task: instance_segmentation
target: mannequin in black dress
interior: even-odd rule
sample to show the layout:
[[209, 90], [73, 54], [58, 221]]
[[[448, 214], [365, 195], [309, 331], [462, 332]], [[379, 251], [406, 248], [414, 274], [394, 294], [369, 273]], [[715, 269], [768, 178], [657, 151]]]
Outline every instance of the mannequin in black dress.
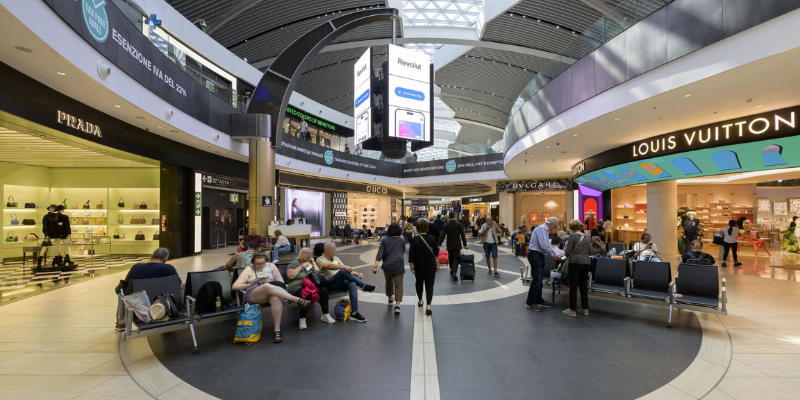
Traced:
[[[59, 268], [73, 269], [77, 267], [75, 263], [70, 260], [68, 246], [62, 242], [71, 235], [71, 227], [68, 215], [63, 214], [64, 206], [52, 204], [48, 208], [48, 212], [43, 218], [42, 223], [44, 237], [52, 239], [54, 250], [54, 255], [52, 263], [52, 267]], [[37, 266], [41, 267], [42, 257], [37, 260]]]

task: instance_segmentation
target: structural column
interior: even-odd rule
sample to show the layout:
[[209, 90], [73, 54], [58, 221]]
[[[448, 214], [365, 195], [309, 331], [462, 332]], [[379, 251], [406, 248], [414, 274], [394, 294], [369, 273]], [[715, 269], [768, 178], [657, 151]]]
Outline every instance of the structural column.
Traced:
[[[275, 196], [275, 151], [271, 146], [268, 137], [260, 137], [249, 140], [249, 223], [250, 228], [257, 228], [259, 235], [267, 235], [269, 225], [274, 218]], [[271, 206], [266, 207], [262, 205], [262, 201], [263, 196], [268, 196], [272, 199]]]
[[663, 261], [667, 261], [670, 259], [665, 257], [678, 255], [677, 232], [677, 180], [666, 181], [650, 183], [647, 184], [647, 231], [652, 237], [653, 242], [658, 246], [658, 249]]

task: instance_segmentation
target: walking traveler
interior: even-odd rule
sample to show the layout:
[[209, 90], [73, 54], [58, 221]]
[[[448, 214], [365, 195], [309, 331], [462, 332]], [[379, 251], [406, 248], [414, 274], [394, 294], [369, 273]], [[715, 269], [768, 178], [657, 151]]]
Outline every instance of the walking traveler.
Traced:
[[448, 262], [451, 276], [453, 281], [457, 281], [458, 258], [463, 245], [464, 250], [468, 248], [464, 231], [464, 226], [462, 223], [455, 219], [455, 213], [450, 211], [449, 216], [450, 221], [445, 224], [438, 242], [439, 246], [446, 242], [446, 248], [448, 252], [449, 258]]
[[739, 266], [743, 265], [738, 260], [737, 249], [738, 251], [738, 239], [739, 229], [735, 220], [730, 220], [727, 228], [723, 228], [722, 232], [723, 234], [723, 240], [724, 254], [722, 260], [722, 267], [727, 267], [726, 261], [727, 262], [728, 255], [732, 250], [732, 257], [734, 262], [734, 266]]
[[497, 278], [501, 277], [498, 271], [498, 245], [502, 232], [496, 222], [494, 222], [491, 216], [486, 216], [484, 222], [481, 226], [479, 233], [480, 240], [483, 247], [488, 269], [488, 275], [492, 275], [492, 259], [494, 263], [494, 277]]
[[389, 225], [387, 236], [381, 241], [373, 268], [373, 273], [377, 273], [379, 265], [382, 261], [381, 269], [383, 269], [385, 280], [385, 288], [389, 306], [395, 304], [394, 311], [397, 315], [401, 311], [400, 307], [403, 297], [403, 281], [405, 270], [404, 264], [405, 244], [405, 239], [402, 238], [403, 230], [400, 226], [396, 224]]
[[552, 303], [546, 302], [542, 296], [542, 279], [545, 257], [550, 257], [557, 261], [558, 257], [552, 253], [550, 242], [550, 234], [556, 232], [559, 227], [559, 221], [557, 217], [548, 217], [545, 222], [534, 229], [531, 235], [527, 258], [530, 264], [532, 280], [527, 297], [525, 307], [530, 310], [540, 312], [542, 311], [542, 307], [552, 307]]
[[613, 223], [610, 218], [604, 221], [602, 227], [604, 235], [603, 237], [604, 243], [607, 243], [612, 242], [613, 230]]
[[[565, 262], [562, 266], [562, 273], [566, 271], [569, 277], [570, 289], [570, 307], [563, 311], [564, 315], [575, 317], [577, 312], [585, 315], [589, 315], [588, 300], [588, 276], [591, 266], [592, 249], [590, 236], [581, 232], [583, 225], [580, 220], [574, 220], [568, 224], [571, 232], [568, 238], [565, 248]], [[577, 308], [577, 296], [579, 290], [581, 297], [581, 308]]]
[[431, 306], [433, 295], [433, 287], [438, 264], [437, 260], [439, 249], [436, 239], [432, 235], [427, 234], [428, 228], [436, 224], [429, 224], [427, 220], [423, 218], [417, 221], [417, 228], [419, 235], [412, 239], [409, 249], [409, 266], [416, 279], [415, 286], [418, 299], [418, 306], [422, 308], [423, 304], [422, 297], [424, 288], [427, 304], [426, 311], [427, 316], [432, 314]]

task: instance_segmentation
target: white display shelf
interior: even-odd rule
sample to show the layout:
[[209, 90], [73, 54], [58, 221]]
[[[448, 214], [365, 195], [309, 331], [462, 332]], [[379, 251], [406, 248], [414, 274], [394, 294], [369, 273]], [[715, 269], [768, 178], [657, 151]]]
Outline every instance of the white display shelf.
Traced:
[[93, 212], [108, 211], [108, 209], [65, 209], [64, 212]]
[[161, 225], [157, 224], [122, 224], [120, 225], [114, 225], [123, 228], [135, 228], [139, 227], [146, 228], [158, 227]]
[[18, 212], [32, 212], [39, 211], [42, 209], [32, 208], [4, 208], [4, 212], [13, 212], [11, 213]]
[[116, 211], [123, 212], [147, 212], [149, 211], [154, 212], [158, 212], [161, 210], [157, 209], [116, 209]]
[[17, 225], [13, 225], [5, 226], [2, 228], [7, 229], [21, 228], [30, 227], [35, 227], [39, 226], [39, 224], [31, 225], [26, 225], [21, 224]]

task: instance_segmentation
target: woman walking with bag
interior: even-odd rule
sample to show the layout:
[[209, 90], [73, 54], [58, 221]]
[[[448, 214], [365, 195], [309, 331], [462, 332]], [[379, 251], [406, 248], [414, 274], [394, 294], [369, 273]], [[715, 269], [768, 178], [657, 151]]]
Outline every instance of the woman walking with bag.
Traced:
[[377, 273], [380, 261], [382, 264], [386, 285], [385, 287], [389, 305], [395, 304], [394, 311], [396, 315], [400, 313], [400, 306], [403, 296], [403, 280], [405, 269], [404, 264], [405, 240], [402, 236], [404, 232], [402, 227], [397, 224], [391, 224], [387, 230], [387, 236], [381, 241], [375, 261], [373, 269], [373, 273]]
[[429, 224], [427, 219], [423, 218], [417, 220], [416, 226], [419, 235], [413, 238], [410, 244], [409, 251], [409, 263], [411, 272], [415, 275], [416, 279], [415, 286], [418, 299], [418, 308], [423, 306], [422, 296], [424, 287], [427, 302], [426, 315], [432, 315], [431, 305], [433, 294], [433, 290], [435, 275], [439, 268], [438, 257], [439, 250], [436, 238], [428, 233]]
[[[561, 313], [574, 318], [578, 313], [585, 315], [589, 315], [588, 304], [588, 276], [591, 266], [591, 257], [592, 253], [591, 240], [588, 235], [582, 233], [583, 225], [579, 220], [574, 220], [568, 224], [571, 233], [568, 237], [565, 249], [566, 258], [562, 266], [562, 274], [566, 272], [569, 276], [570, 288], [570, 306]], [[577, 308], [577, 298], [578, 290], [580, 290], [581, 300], [581, 308]]]

